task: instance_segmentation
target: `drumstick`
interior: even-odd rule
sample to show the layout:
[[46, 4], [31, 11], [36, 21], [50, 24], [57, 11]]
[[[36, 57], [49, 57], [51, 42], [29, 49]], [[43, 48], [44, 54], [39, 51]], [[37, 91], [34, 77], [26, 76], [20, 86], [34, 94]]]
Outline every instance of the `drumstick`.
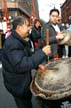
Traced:
[[[49, 45], [49, 29], [46, 29], [46, 45]], [[49, 55], [48, 57], [48, 63], [49, 61]]]
[[50, 30], [46, 29], [46, 45], [49, 45], [49, 31]]

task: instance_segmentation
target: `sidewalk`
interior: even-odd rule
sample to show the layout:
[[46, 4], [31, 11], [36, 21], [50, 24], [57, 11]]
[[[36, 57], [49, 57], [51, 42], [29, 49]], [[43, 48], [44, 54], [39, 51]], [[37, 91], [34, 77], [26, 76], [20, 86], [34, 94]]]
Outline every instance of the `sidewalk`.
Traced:
[[17, 108], [14, 101], [12, 96], [11, 96], [9, 92], [8, 94], [8, 92], [5, 88], [3, 83], [2, 70], [2, 65], [0, 61], [0, 108]]
[[[4, 86], [2, 72], [2, 65], [0, 60], [0, 108], [17, 108], [13, 98], [9, 92], [8, 92]], [[36, 100], [35, 102], [35, 97], [33, 95], [32, 102], [33, 104], [33, 108], [38, 108], [37, 105], [38, 107]]]

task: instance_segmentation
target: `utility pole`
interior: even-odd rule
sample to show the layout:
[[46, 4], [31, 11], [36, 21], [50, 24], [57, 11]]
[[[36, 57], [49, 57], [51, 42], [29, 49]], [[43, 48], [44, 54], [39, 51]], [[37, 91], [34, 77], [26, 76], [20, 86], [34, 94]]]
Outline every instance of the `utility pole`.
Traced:
[[[36, 16], [36, 12], [35, 7], [36, 9], [35, 4], [35, 0], [32, 0], [32, 15], [35, 20]], [[39, 19], [39, 9], [37, 12], [37, 16]], [[38, 3], [37, 2], [37, 4], [38, 4]]]
[[35, 5], [33, 4], [35, 4], [34, 0], [32, 0], [32, 16], [35, 17]]
[[35, 4], [34, 0], [32, 0], [32, 5], [31, 14], [30, 21], [33, 25], [34, 20], [36, 16], [35, 15]]
[[3, 15], [6, 19], [6, 24], [8, 24], [8, 18], [7, 7], [6, 0], [3, 0]]

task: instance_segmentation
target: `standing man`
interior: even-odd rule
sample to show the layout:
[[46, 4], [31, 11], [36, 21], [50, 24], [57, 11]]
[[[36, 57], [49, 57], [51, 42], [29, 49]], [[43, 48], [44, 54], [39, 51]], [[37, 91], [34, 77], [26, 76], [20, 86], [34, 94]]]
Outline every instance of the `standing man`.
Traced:
[[44, 47], [44, 48], [39, 50], [32, 55], [31, 54], [31, 50], [30, 50], [28, 34], [31, 28], [31, 26], [29, 24], [28, 20], [24, 18], [19, 16], [20, 17], [18, 17], [14, 20], [12, 24], [13, 26], [13, 30], [10, 36], [7, 38], [3, 47], [3, 55], [2, 60], [3, 72], [4, 84], [7, 89], [13, 96], [15, 100], [17, 107], [18, 108], [32, 108], [31, 99], [31, 93], [29, 87], [30, 89], [30, 84], [32, 79], [31, 74], [31, 70], [36, 68], [43, 62], [46, 57], [46, 55], [49, 55], [51, 51], [50, 52], [50, 47], [49, 45]]
[[60, 33], [61, 30], [63, 30], [63, 28], [60, 24], [56, 23], [58, 22], [59, 15], [59, 11], [57, 9], [53, 9], [50, 11], [49, 18], [50, 18], [49, 22], [45, 24], [42, 28], [41, 35], [43, 40], [46, 41], [46, 31], [47, 29], [47, 33], [49, 38], [49, 43], [51, 46], [51, 54], [49, 58], [52, 59], [58, 59], [58, 43], [57, 45], [58, 40], [63, 39], [64, 36], [61, 34]]

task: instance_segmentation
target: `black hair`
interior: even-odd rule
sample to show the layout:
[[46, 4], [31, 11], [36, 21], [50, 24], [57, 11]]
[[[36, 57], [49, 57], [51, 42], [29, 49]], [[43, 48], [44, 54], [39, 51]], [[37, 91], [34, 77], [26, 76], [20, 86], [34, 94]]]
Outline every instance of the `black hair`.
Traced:
[[18, 25], [23, 25], [26, 21], [27, 19], [21, 16], [19, 16], [15, 18], [12, 23], [12, 29], [15, 30]]
[[50, 10], [50, 16], [53, 12], [57, 12], [59, 16], [59, 10], [54, 8], [55, 9]]

